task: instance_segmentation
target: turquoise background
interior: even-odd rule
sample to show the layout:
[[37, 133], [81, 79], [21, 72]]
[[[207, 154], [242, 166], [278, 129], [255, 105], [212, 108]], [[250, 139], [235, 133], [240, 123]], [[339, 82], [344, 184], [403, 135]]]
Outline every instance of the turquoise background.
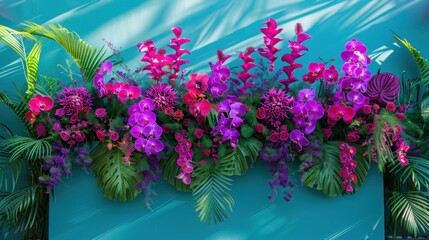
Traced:
[[[270, 16], [276, 19], [283, 30], [281, 37], [291, 39], [296, 21], [302, 23], [305, 31], [313, 36], [313, 40], [306, 42], [310, 50], [302, 60], [304, 64], [318, 60], [319, 56], [325, 59], [338, 58], [346, 41], [354, 37], [365, 43], [373, 60], [370, 69], [374, 72], [380, 69], [410, 78], [418, 75], [413, 60], [406, 50], [400, 47], [391, 36], [393, 32], [405, 37], [428, 58], [429, 50], [429, 1], [301, 1], [297, 0], [281, 1], [205, 1], [193, 0], [173, 1], [161, 0], [153, 1], [26, 0], [16, 1], [0, 1], [0, 24], [19, 28], [19, 22], [30, 20], [41, 24], [58, 23], [80, 34], [82, 38], [94, 46], [103, 47], [102, 37], [112, 42], [122, 51], [130, 66], [136, 66], [141, 57], [136, 48], [136, 43], [152, 38], [158, 46], [165, 47], [172, 35], [169, 30], [173, 25], [182, 26], [183, 36], [192, 39], [192, 43], [185, 45], [193, 54], [188, 58], [193, 65], [186, 66], [194, 72], [208, 71], [208, 62], [216, 60], [215, 51], [220, 48], [229, 54], [235, 54], [250, 45], [256, 47], [263, 43], [259, 29]], [[270, 203], [266, 196], [271, 193], [267, 183], [270, 177], [265, 164], [258, 163], [245, 176], [235, 179], [232, 191], [236, 204], [230, 219], [221, 224], [206, 225], [199, 222], [194, 211], [192, 196], [188, 193], [179, 193], [162, 181], [153, 188], [159, 194], [154, 200], [152, 212], [145, 207], [142, 196], [129, 203], [112, 202], [104, 198], [92, 175], [87, 175], [76, 166], [74, 176], [55, 189], [55, 196], [50, 205], [50, 239], [170, 239], [174, 238], [207, 239], [300, 239], [383, 239], [384, 228], [383, 184], [381, 175], [374, 166], [362, 187], [354, 196], [330, 198], [319, 192], [301, 186], [297, 179], [293, 200], [289, 204], [280, 200]], [[0, 45], [0, 87], [11, 94], [15, 92], [13, 84], [22, 85], [24, 81], [18, 57], [4, 45]], [[43, 48], [40, 74], [66, 79], [56, 64], [65, 64], [66, 53], [54, 43], [47, 41]], [[0, 122], [7, 123], [18, 133], [21, 129], [12, 113], [0, 105]], [[335, 64], [340, 67], [338, 59]]]

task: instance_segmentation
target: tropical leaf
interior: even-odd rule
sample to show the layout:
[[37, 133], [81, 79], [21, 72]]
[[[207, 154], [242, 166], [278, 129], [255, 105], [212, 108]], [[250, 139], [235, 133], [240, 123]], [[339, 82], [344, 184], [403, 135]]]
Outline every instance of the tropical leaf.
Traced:
[[215, 128], [216, 124], [217, 126], [218, 119], [218, 115], [216, 111], [212, 109], [209, 113], [206, 118], [211, 129]]
[[393, 234], [395, 238], [396, 236], [397, 223], [402, 227], [403, 231], [417, 237], [419, 233], [423, 233], [429, 231], [429, 203], [427, 199], [428, 195], [427, 193], [419, 192], [393, 192], [387, 201], [387, 206], [390, 210], [393, 223]]
[[[420, 52], [412, 46], [410, 42], [408, 42], [405, 38], [401, 38], [397, 35], [394, 35], [395, 39], [405, 46], [412, 55], [415, 60], [420, 73], [420, 79], [415, 82], [414, 86], [416, 86], [416, 91], [423, 91], [423, 100], [419, 101], [421, 110], [421, 114], [423, 118], [426, 122], [429, 121], [429, 100], [427, 95], [429, 86], [429, 65], [426, 59], [421, 56]], [[424, 87], [421, 89], [419, 88]]]
[[0, 149], [2, 149], [10, 154], [10, 158], [9, 162], [17, 161], [19, 158], [23, 158], [29, 161], [34, 161], [50, 155], [51, 153], [51, 144], [50, 139], [35, 139], [30, 137], [26, 137], [15, 135], [12, 137], [0, 140]]
[[34, 185], [32, 186], [26, 187], [14, 192], [6, 194], [0, 201], [0, 216], [1, 220], [0, 229], [5, 229], [10, 230], [14, 229], [18, 231], [27, 231], [31, 229], [39, 229], [40, 233], [43, 224], [47, 223], [43, 221], [45, 218], [44, 208], [46, 195], [40, 185]]
[[234, 204], [234, 200], [228, 192], [230, 189], [232, 179], [225, 175], [217, 171], [209, 171], [200, 183], [194, 188], [193, 194], [195, 201], [195, 207], [201, 221], [205, 223], [212, 223], [210, 222], [218, 223], [229, 217], [229, 215], [232, 210]]
[[119, 148], [115, 148], [109, 151], [104, 144], [100, 143], [91, 153], [91, 157], [93, 162], [89, 169], [94, 172], [97, 178], [99, 187], [103, 189], [103, 192], [106, 197], [112, 200], [116, 200], [125, 201], [134, 199], [140, 192], [136, 187], [137, 182], [141, 179], [137, 172], [136, 167], [130, 164], [126, 164], [121, 158], [124, 157], [124, 153]]
[[27, 58], [25, 50], [25, 46], [23, 41], [23, 37], [28, 38], [35, 40], [34, 36], [28, 33], [24, 32], [20, 32], [2, 25], [0, 25], [0, 39], [4, 42], [23, 59]]
[[[322, 145], [322, 155], [320, 160], [313, 166], [306, 171], [303, 177], [305, 185], [309, 187], [323, 191], [327, 195], [331, 197], [344, 193], [344, 188], [342, 185], [342, 179], [339, 174], [342, 167], [339, 157], [340, 151], [338, 147], [338, 142], [331, 141]], [[357, 162], [356, 175], [358, 180], [355, 186], [356, 191], [362, 184], [368, 173], [370, 165], [368, 160], [362, 156], [363, 152], [362, 148], [355, 146], [357, 149], [357, 153], [354, 158]]]
[[178, 157], [178, 153], [173, 150], [168, 154], [168, 155], [167, 159], [162, 163], [163, 171], [163, 178], [170, 184], [176, 187], [177, 190], [182, 191], [189, 191], [191, 190], [189, 186], [190, 185], [187, 185], [183, 184], [182, 180], [176, 178], [177, 174], [178, 176], [180, 172], [180, 166], [178, 166], [176, 162]]
[[87, 81], [91, 81], [95, 75], [96, 70], [99, 66], [105, 59], [105, 54], [106, 52], [103, 48], [101, 49], [94, 48], [90, 45], [81, 39], [77, 33], [71, 32], [65, 28], [60, 25], [56, 26], [50, 24], [48, 28], [31, 22], [25, 24], [26, 28], [25, 31], [34, 35], [42, 36], [50, 39], [55, 41], [69, 53], [72, 58], [76, 63], [80, 69], [85, 80]]
[[0, 148], [0, 189], [6, 190], [7, 192], [10, 185], [12, 193], [14, 191], [20, 175], [22, 166], [21, 159], [17, 161], [9, 161], [10, 157], [10, 153], [3, 148]]
[[41, 53], [42, 43], [41, 41], [37, 41], [33, 47], [29, 54], [26, 58], [26, 72], [27, 82], [28, 88], [26, 92], [27, 95], [33, 95], [35, 90], [37, 78], [38, 67], [40, 55]]
[[219, 163], [218, 161], [219, 166], [218, 170], [222, 172], [222, 174], [230, 176], [234, 176], [234, 175], [238, 176], [242, 175], [247, 172], [248, 167], [247, 160], [251, 160], [249, 161], [253, 164], [256, 160], [262, 147], [262, 143], [255, 138], [251, 138], [239, 142], [236, 148], [231, 150], [226, 154], [224, 156], [220, 156]]
[[412, 182], [412, 185], [415, 186], [417, 191], [423, 191], [429, 189], [429, 159], [424, 157], [416, 156], [407, 156], [409, 161], [409, 165], [405, 167], [399, 164], [399, 161], [396, 161], [394, 167], [393, 165], [392, 171], [396, 174], [401, 177], [401, 182], [404, 184], [409, 181]]
[[325, 194], [332, 197], [343, 192], [342, 181], [341, 177], [339, 175], [342, 166], [339, 160], [339, 152], [338, 143], [334, 142], [329, 142], [324, 144], [322, 148], [322, 155], [320, 161], [318, 162], [306, 172], [303, 177], [305, 185], [318, 190], [322, 190]]

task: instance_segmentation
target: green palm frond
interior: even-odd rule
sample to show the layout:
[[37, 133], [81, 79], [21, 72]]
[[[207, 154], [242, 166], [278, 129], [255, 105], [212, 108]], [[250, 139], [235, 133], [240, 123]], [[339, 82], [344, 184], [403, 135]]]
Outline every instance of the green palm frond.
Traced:
[[195, 188], [193, 194], [196, 204], [195, 202], [196, 211], [198, 212], [200, 220], [205, 223], [212, 223], [210, 222], [218, 223], [229, 217], [229, 214], [232, 210], [234, 204], [234, 200], [228, 192], [230, 188], [232, 180], [231, 178], [217, 171], [212, 171], [207, 174], [200, 183]]
[[17, 31], [15, 30], [2, 25], [0, 25], [0, 39], [4, 42], [23, 59], [27, 58], [24, 45], [23, 38], [29, 38], [33, 40], [35, 40], [34, 36], [28, 33], [24, 32]]
[[104, 144], [100, 143], [91, 153], [91, 157], [93, 160], [90, 170], [94, 172], [97, 178], [98, 186], [103, 189], [103, 193], [108, 199], [115, 200], [125, 201], [134, 199], [140, 192], [136, 187], [137, 182], [141, 179], [137, 172], [135, 165], [126, 164], [121, 158], [125, 156], [121, 149], [115, 148], [110, 151], [107, 148]]
[[170, 184], [176, 187], [177, 190], [182, 191], [189, 191], [191, 190], [189, 186], [190, 185], [187, 185], [183, 184], [182, 180], [176, 178], [177, 174], [178, 176], [181, 171], [181, 167], [177, 165], [178, 153], [173, 150], [168, 155], [166, 160], [162, 162], [163, 172], [163, 178]]
[[23, 158], [29, 161], [33, 161], [51, 155], [51, 144], [50, 139], [35, 139], [30, 137], [26, 137], [15, 135], [12, 137], [0, 140], [0, 149], [3, 149], [9, 153], [10, 153], [10, 162], [19, 160], [19, 158]]
[[14, 191], [20, 175], [22, 167], [22, 165], [21, 161], [9, 161], [10, 157], [10, 153], [4, 149], [0, 147], [0, 189], [5, 189], [3, 190], [8, 191], [9, 186], [11, 186], [11, 191]]
[[392, 168], [392, 171], [401, 178], [401, 182], [404, 184], [407, 182], [411, 182], [414, 187], [419, 191], [424, 191], [429, 189], [429, 159], [424, 157], [416, 156], [407, 156], [409, 161], [409, 165], [405, 167], [401, 165], [397, 160], [395, 164]]
[[26, 72], [27, 82], [28, 88], [26, 92], [27, 95], [33, 95], [36, 85], [38, 69], [39, 60], [41, 52], [42, 45], [42, 41], [37, 41], [28, 55], [26, 59]]
[[219, 159], [219, 170], [225, 175], [230, 176], [234, 176], [234, 175], [238, 176], [242, 175], [247, 172], [248, 167], [247, 160], [250, 160], [251, 164], [255, 162], [260, 151], [262, 147], [262, 143], [255, 138], [251, 138], [239, 142], [235, 149], [230, 150], [227, 154]]
[[[342, 180], [339, 173], [342, 167], [339, 157], [340, 151], [338, 147], [338, 142], [334, 141], [331, 141], [322, 145], [322, 155], [320, 160], [306, 172], [303, 177], [305, 185], [312, 188], [323, 191], [327, 195], [331, 197], [344, 193], [344, 188], [342, 185]], [[370, 166], [369, 161], [362, 156], [363, 150], [359, 146], [355, 146], [358, 152], [354, 158], [357, 162], [356, 175], [358, 180], [355, 186], [356, 191], [362, 184], [368, 173]]]
[[393, 223], [393, 234], [396, 238], [396, 231], [398, 224], [402, 227], [403, 234], [410, 234], [416, 237], [421, 233], [429, 231], [429, 203], [427, 200], [428, 194], [420, 192], [393, 192], [387, 201], [387, 206], [390, 210]]
[[426, 122], [429, 121], [429, 100], [428, 96], [429, 80], [429, 65], [426, 59], [421, 56], [420, 52], [412, 46], [410, 42], [409, 42], [404, 38], [400, 38], [397, 34], [393, 37], [398, 41], [405, 46], [412, 55], [415, 60], [420, 73], [420, 79], [414, 83], [415, 88], [413, 89], [418, 95], [422, 96], [422, 100], [418, 102], [420, 104], [421, 114], [423, 118]]
[[32, 34], [48, 38], [55, 41], [69, 53], [72, 58], [76, 63], [80, 69], [85, 80], [88, 81], [92, 80], [95, 75], [96, 70], [105, 58], [106, 51], [102, 49], [98, 49], [94, 48], [90, 45], [81, 39], [77, 33], [71, 32], [65, 28], [60, 25], [56, 26], [55, 25], [51, 25], [47, 28], [41, 25], [34, 23], [29, 22], [25, 24], [26, 28], [25, 31]]
[[[45, 204], [43, 199], [44, 195], [43, 190], [40, 185], [32, 185], [34, 186], [27, 187], [11, 193], [6, 194], [0, 201], [0, 217], [1, 221], [0, 228], [1, 229], [25, 231], [30, 229], [40, 227], [36, 225], [43, 224], [40, 220], [44, 218], [44, 213], [41, 206]], [[39, 196], [42, 195], [42, 198]]]

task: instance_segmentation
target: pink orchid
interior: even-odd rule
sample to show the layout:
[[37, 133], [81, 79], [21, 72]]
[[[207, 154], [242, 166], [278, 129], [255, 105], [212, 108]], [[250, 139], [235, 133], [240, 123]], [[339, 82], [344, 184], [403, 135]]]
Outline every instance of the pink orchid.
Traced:
[[40, 114], [41, 111], [48, 112], [53, 108], [54, 103], [53, 99], [48, 96], [43, 96], [39, 94], [36, 94], [29, 102], [28, 104], [30, 109], [33, 113], [37, 115]]
[[190, 77], [190, 79], [186, 86], [186, 89], [191, 92], [197, 95], [201, 94], [208, 89], [208, 84], [209, 76], [206, 74], [191, 74]]

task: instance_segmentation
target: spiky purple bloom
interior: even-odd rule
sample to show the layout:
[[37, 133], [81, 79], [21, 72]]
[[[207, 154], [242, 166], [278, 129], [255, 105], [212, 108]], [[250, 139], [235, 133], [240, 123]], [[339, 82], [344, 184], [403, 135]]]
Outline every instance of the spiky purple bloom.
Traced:
[[287, 112], [291, 107], [293, 103], [294, 97], [288, 96], [284, 90], [278, 89], [276, 92], [276, 89], [272, 88], [266, 94], [262, 96], [262, 104], [261, 108], [265, 109], [265, 116], [264, 120], [273, 126], [278, 126], [281, 122], [287, 118]]
[[172, 87], [165, 84], [158, 84], [154, 85], [146, 91], [146, 97], [151, 99], [154, 103], [157, 109], [161, 111], [163, 111], [168, 108], [169, 108], [173, 109], [177, 104], [177, 97], [178, 99], [177, 93]]
[[67, 116], [77, 115], [81, 112], [88, 113], [91, 111], [92, 101], [91, 95], [89, 93], [86, 88], [80, 87], [82, 88], [70, 88], [66, 87], [60, 94], [57, 100]]

